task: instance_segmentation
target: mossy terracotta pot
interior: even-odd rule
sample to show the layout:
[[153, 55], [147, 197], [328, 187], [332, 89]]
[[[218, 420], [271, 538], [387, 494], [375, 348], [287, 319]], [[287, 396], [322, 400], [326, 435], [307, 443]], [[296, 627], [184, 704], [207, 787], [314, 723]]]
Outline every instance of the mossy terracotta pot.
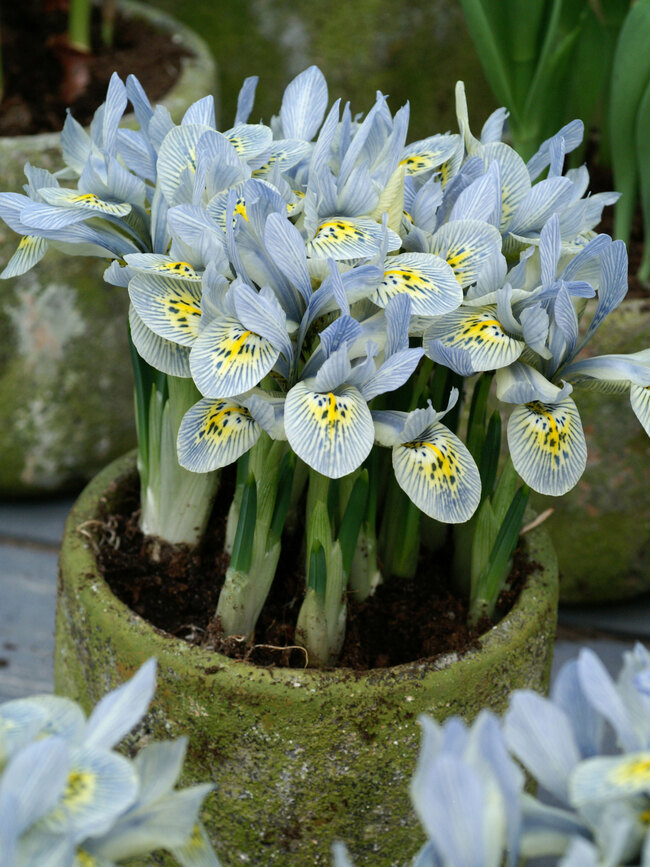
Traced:
[[[134, 444], [133, 389], [127, 340], [128, 293], [105, 284], [102, 276], [108, 261], [87, 257], [70, 257], [50, 248], [42, 261], [25, 275], [0, 282], [0, 453], [0, 496], [21, 496], [80, 489], [101, 467]], [[169, 33], [187, 52], [178, 81], [162, 101], [178, 123], [189, 104], [216, 89], [216, 65], [205, 43], [186, 27], [161, 12], [136, 3], [122, 3], [122, 14], [148, 20], [157, 30]], [[54, 172], [62, 166], [58, 132], [29, 136], [0, 138], [0, 189], [22, 191], [25, 162]], [[20, 238], [0, 221], [0, 272], [14, 252]]]
[[158, 691], [136, 739], [190, 736], [184, 782], [214, 780], [216, 790], [207, 800], [203, 818], [224, 865], [329, 865], [332, 841], [345, 840], [357, 865], [406, 865], [423, 841], [408, 798], [408, 784], [414, 768], [420, 740], [418, 716], [427, 712], [440, 721], [456, 713], [469, 720], [483, 707], [502, 712], [513, 688], [547, 689], [558, 605], [556, 557], [544, 529], [534, 529], [525, 538], [532, 569], [516, 605], [507, 616], [481, 639], [481, 647], [460, 659], [452, 656], [359, 673], [345, 669], [326, 671], [258, 668], [182, 642], [151, 626], [114, 597], [98, 571], [86, 531], [100, 516], [100, 507], [118, 509], [127, 479], [135, 473], [132, 454], [113, 463], [85, 488], [68, 520], [62, 544], [55, 663], [55, 689], [90, 708], [107, 690], [126, 679], [149, 657], [158, 657]]

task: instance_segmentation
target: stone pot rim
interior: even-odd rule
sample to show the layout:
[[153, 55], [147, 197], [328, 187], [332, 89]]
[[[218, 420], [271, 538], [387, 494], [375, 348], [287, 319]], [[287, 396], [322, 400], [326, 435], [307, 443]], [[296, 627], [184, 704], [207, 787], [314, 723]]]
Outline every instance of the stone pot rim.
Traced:
[[286, 668], [265, 668], [227, 657], [215, 651], [191, 645], [155, 627], [116, 598], [98, 571], [92, 544], [79, 530], [86, 523], [98, 520], [98, 506], [119, 498], [120, 484], [135, 473], [136, 453], [134, 449], [105, 467], [82, 491], [67, 518], [60, 553], [60, 579], [69, 589], [72, 581], [75, 595], [83, 607], [85, 601], [102, 620], [102, 625], [119, 629], [122, 621], [132, 637], [141, 638], [149, 655], [156, 655], [160, 667], [187, 667], [204, 674], [219, 672], [221, 682], [224, 677], [245, 677], [250, 689], [267, 691], [270, 684], [293, 687], [306, 698], [315, 689], [349, 689], [364, 682], [370, 690], [383, 690], [390, 682], [403, 689], [406, 682], [412, 682], [414, 686], [446, 671], [470, 666], [477, 657], [493, 656], [498, 661], [514, 636], [524, 641], [538, 633], [547, 615], [549, 605], [557, 602], [557, 561], [549, 536], [542, 526], [527, 533], [526, 544], [530, 561], [540, 566], [530, 573], [517, 601], [509, 613], [480, 638], [480, 649], [471, 650], [460, 659], [453, 653], [434, 659], [423, 659], [387, 668], [376, 668], [360, 672], [347, 668], [325, 670]]
[[[187, 105], [187, 101], [181, 97], [188, 88], [200, 90], [202, 96], [216, 87], [216, 62], [205, 41], [189, 27], [167, 13], [139, 0], [118, 0], [118, 9], [128, 18], [142, 18], [165, 33], [169, 33], [185, 49], [192, 53], [188, 56], [181, 57], [181, 65], [179, 77], [172, 87], [158, 102], [163, 105], [173, 114], [178, 105]], [[11, 146], [28, 147], [36, 151], [58, 148], [61, 132], [45, 132], [28, 135], [10, 136], [0, 136], [0, 148], [6, 148]], [[133, 127], [137, 122], [134, 113], [129, 113], [122, 119], [122, 125]]]

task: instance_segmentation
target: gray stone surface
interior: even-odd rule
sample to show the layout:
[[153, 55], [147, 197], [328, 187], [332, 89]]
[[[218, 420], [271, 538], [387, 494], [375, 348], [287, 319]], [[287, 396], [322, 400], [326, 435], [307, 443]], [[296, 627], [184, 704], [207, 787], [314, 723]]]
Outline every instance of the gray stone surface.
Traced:
[[62, 536], [65, 521], [74, 501], [73, 498], [39, 501], [38, 502], [18, 501], [0, 501], [0, 540], [7, 541], [28, 541], [51, 546], [56, 550]]
[[560, 612], [560, 622], [563, 626], [580, 630], [595, 630], [605, 632], [621, 637], [628, 637], [632, 640], [650, 641], [650, 595], [645, 595], [636, 599], [625, 602], [597, 606], [563, 607]]
[[0, 701], [43, 692], [51, 692], [53, 681], [54, 616], [56, 596], [57, 556], [55, 552], [2, 544], [0, 548]]

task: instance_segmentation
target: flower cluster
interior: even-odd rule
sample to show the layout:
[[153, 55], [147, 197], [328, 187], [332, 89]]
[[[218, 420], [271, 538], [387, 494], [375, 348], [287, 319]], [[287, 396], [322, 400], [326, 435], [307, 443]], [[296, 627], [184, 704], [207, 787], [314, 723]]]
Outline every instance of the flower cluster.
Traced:
[[[408, 105], [392, 116], [382, 94], [361, 122], [337, 101], [327, 114], [327, 86], [315, 66], [293, 80], [271, 125], [249, 124], [256, 80], [244, 84], [234, 127], [222, 133], [216, 130], [211, 97], [194, 104], [176, 127], [163, 107], [152, 109], [135, 78], [123, 85], [116, 75], [88, 134], [69, 116], [62, 134], [62, 151], [68, 170], [55, 176], [28, 166], [26, 195], [3, 194], [1, 216], [24, 238], [4, 275], [25, 271], [44, 254], [48, 242], [78, 245], [75, 253], [113, 256], [107, 279], [130, 289], [132, 337], [140, 354], [160, 371], [193, 379], [203, 398], [185, 418], [179, 440], [180, 463], [200, 473], [224, 466], [251, 448], [262, 430], [287, 442], [300, 458], [319, 472], [336, 479], [360, 467], [375, 442], [392, 445], [398, 481], [424, 512], [446, 521], [465, 521], [478, 505], [478, 475], [461, 444], [445, 430], [435, 412], [371, 411], [369, 404], [380, 394], [398, 389], [412, 374], [424, 354], [463, 377], [497, 369], [498, 398], [516, 406], [507, 430], [514, 467], [533, 489], [557, 496], [575, 485], [584, 468], [587, 450], [570, 383], [598, 380], [630, 387], [633, 410], [650, 427], [649, 352], [575, 362], [575, 356], [627, 291], [625, 245], [592, 233], [613, 193], [585, 197], [589, 178], [585, 167], [562, 174], [565, 155], [581, 143], [582, 125], [575, 121], [545, 143], [527, 164], [501, 138], [505, 112], [494, 112], [478, 140], [470, 133], [462, 87], [457, 92], [461, 134], [436, 135], [407, 146]], [[596, 295], [599, 303], [584, 336], [577, 328], [585, 299]], [[140, 130], [117, 129], [129, 98], [135, 108]], [[76, 188], [60, 187], [59, 178], [78, 177]], [[421, 347], [408, 345], [421, 334]]]
[[[507, 438], [512, 465], [526, 486], [545, 494], [562, 495], [576, 484], [586, 467], [586, 442], [573, 392], [574, 385], [629, 392], [633, 412], [650, 432], [650, 352], [580, 359], [576, 357], [627, 291], [627, 258], [624, 244], [593, 232], [603, 209], [617, 194], [587, 195], [587, 169], [564, 170], [565, 156], [580, 144], [583, 124], [573, 121], [544, 143], [527, 163], [501, 139], [506, 115], [502, 108], [489, 117], [478, 140], [470, 130], [463, 85], [456, 92], [459, 134], [439, 134], [407, 145], [408, 105], [392, 114], [382, 93], [364, 118], [338, 100], [328, 109], [328, 90], [321, 71], [312, 66], [292, 80], [270, 125], [249, 123], [257, 79], [244, 82], [233, 128], [217, 132], [212, 97], [199, 100], [176, 126], [163, 106], [152, 107], [137, 80], [114, 77], [88, 134], [69, 115], [60, 138], [66, 168], [55, 175], [27, 166], [26, 195], [0, 193], [0, 216], [23, 238], [3, 275], [19, 274], [37, 262], [50, 242], [78, 255], [105, 255], [113, 260], [105, 275], [109, 283], [129, 289], [131, 338], [135, 349], [141, 477], [183, 476], [164, 446], [176, 442], [179, 467], [205, 477], [238, 460], [238, 481], [227, 540], [233, 561], [218, 613], [228, 631], [249, 636], [277, 565], [284, 520], [303, 488], [292, 480], [296, 465], [309, 470], [307, 525], [308, 589], [315, 590], [331, 636], [348, 582], [355, 589], [355, 545], [374, 546], [378, 526], [396, 484], [419, 512], [438, 522], [460, 524], [478, 514], [491, 533], [478, 547], [490, 552], [515, 490], [507, 485], [500, 512], [491, 502], [501, 437], [500, 421], [485, 432], [488, 380], [495, 376], [497, 400], [508, 406]], [[155, 492], [143, 485], [142, 526], [148, 534], [166, 537], [165, 524], [150, 517], [196, 498], [209, 508], [215, 488], [182, 496], [170, 481]], [[353, 536], [336, 515], [343, 516], [351, 489], [368, 470], [368, 497], [358, 496], [362, 519]], [[241, 575], [257, 575], [256, 601], [242, 622], [232, 613], [246, 605]], [[461, 402], [476, 381], [474, 401], [465, 443], [457, 433]], [[180, 380], [189, 386], [157, 428], [150, 409], [174, 398]], [[140, 128], [118, 128], [129, 101]], [[521, 497], [510, 516], [514, 541], [524, 506]], [[401, 569], [380, 538], [387, 572]], [[390, 448], [393, 480], [384, 459], [374, 447]], [[143, 364], [158, 370], [168, 386], [144, 373]], [[417, 538], [407, 538], [416, 555], [400, 558], [417, 563]], [[188, 527], [205, 527], [205, 520], [191, 515]], [[321, 477], [343, 485], [328, 490]], [[163, 469], [143, 472], [155, 459]], [[317, 500], [329, 507], [321, 521]], [[473, 599], [497, 595], [473, 590]], [[168, 541], [193, 541], [181, 533]], [[165, 395], [156, 405], [150, 391]], [[482, 561], [471, 572], [484, 574]]]
[[[650, 653], [639, 643], [632, 652], [625, 652], [622, 669], [615, 683], [597, 656], [587, 648], [560, 669], [549, 699], [526, 689], [514, 692], [504, 721], [484, 710], [470, 727], [456, 717], [440, 725], [428, 717], [422, 717], [423, 738], [418, 764], [411, 785], [411, 798], [428, 840], [414, 861], [414, 867], [496, 867], [542, 856], [557, 857], [560, 867], [603, 867], [622, 864], [647, 864], [650, 854]], [[560, 806], [548, 806], [524, 791], [524, 774], [515, 757]], [[603, 754], [608, 726], [614, 731], [620, 752], [615, 755]], [[352, 867], [343, 844], [336, 844], [335, 867]]]
[[87, 720], [80, 707], [69, 699], [46, 695], [10, 701], [0, 705], [0, 845], [3, 867], [70, 867], [81, 864], [105, 867], [163, 848], [169, 850], [183, 867], [218, 867], [218, 861], [198, 817], [201, 804], [213, 785], [204, 784], [181, 790], [174, 789], [182, 768], [187, 739], [147, 744], [132, 761], [112, 749], [142, 719], [155, 689], [155, 660], [148, 661], [129, 682], [103, 697]]

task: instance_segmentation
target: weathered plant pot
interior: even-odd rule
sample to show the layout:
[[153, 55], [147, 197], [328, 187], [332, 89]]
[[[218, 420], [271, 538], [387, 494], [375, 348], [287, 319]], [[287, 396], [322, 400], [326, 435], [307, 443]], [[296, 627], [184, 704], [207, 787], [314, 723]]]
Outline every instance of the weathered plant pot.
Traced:
[[109, 688], [129, 677], [144, 660], [155, 655], [159, 664], [157, 693], [138, 736], [168, 738], [186, 734], [190, 739], [184, 782], [213, 780], [217, 790], [208, 798], [203, 817], [224, 867], [246, 863], [258, 865], [329, 865], [331, 842], [345, 840], [357, 865], [406, 865], [423, 840], [409, 802], [408, 788], [419, 746], [418, 714], [428, 713], [440, 720], [457, 713], [470, 720], [484, 707], [502, 711], [513, 688], [547, 689], [558, 605], [556, 555], [542, 527], [525, 536], [531, 562], [536, 563], [513, 610], [481, 639], [481, 648], [458, 660], [453, 656], [360, 673], [345, 669], [326, 671], [258, 668], [188, 644], [154, 628], [115, 598], [97, 570], [92, 548], [79, 527], [98, 518], [101, 501], [110, 509], [118, 507], [125, 481], [134, 474], [134, 458], [131, 454], [107, 467], [82, 493], [67, 522], [61, 553], [55, 664], [55, 689], [90, 708]]
[[[128, 293], [104, 283], [102, 277], [108, 261], [86, 257], [69, 257], [50, 248], [41, 263], [21, 277], [0, 281], [0, 453], [0, 496], [20, 496], [80, 489], [100, 468], [135, 443], [132, 386], [127, 338]], [[122, 3], [122, 13], [147, 20], [162, 31], [170, 33], [192, 56], [184, 57], [181, 76], [163, 101], [177, 122], [191, 103], [216, 89], [216, 65], [205, 43], [186, 27], [161, 12], [136, 3]], [[25, 162], [54, 171], [62, 166], [58, 132], [29, 136], [0, 138], [1, 189], [22, 192]], [[20, 238], [0, 222], [0, 271], [14, 252]]]
[[[586, 435], [588, 448], [587, 468], [577, 487], [561, 498], [552, 498], [534, 494], [531, 501], [537, 511], [552, 507], [555, 511], [546, 524], [558, 556], [561, 574], [560, 600], [567, 603], [601, 603], [628, 598], [650, 591], [650, 446], [647, 435], [629, 406], [629, 394], [607, 395], [576, 389], [576, 398]], [[650, 300], [631, 299], [625, 301], [609, 315], [588, 346], [589, 355], [639, 351], [647, 347], [650, 330]]]

